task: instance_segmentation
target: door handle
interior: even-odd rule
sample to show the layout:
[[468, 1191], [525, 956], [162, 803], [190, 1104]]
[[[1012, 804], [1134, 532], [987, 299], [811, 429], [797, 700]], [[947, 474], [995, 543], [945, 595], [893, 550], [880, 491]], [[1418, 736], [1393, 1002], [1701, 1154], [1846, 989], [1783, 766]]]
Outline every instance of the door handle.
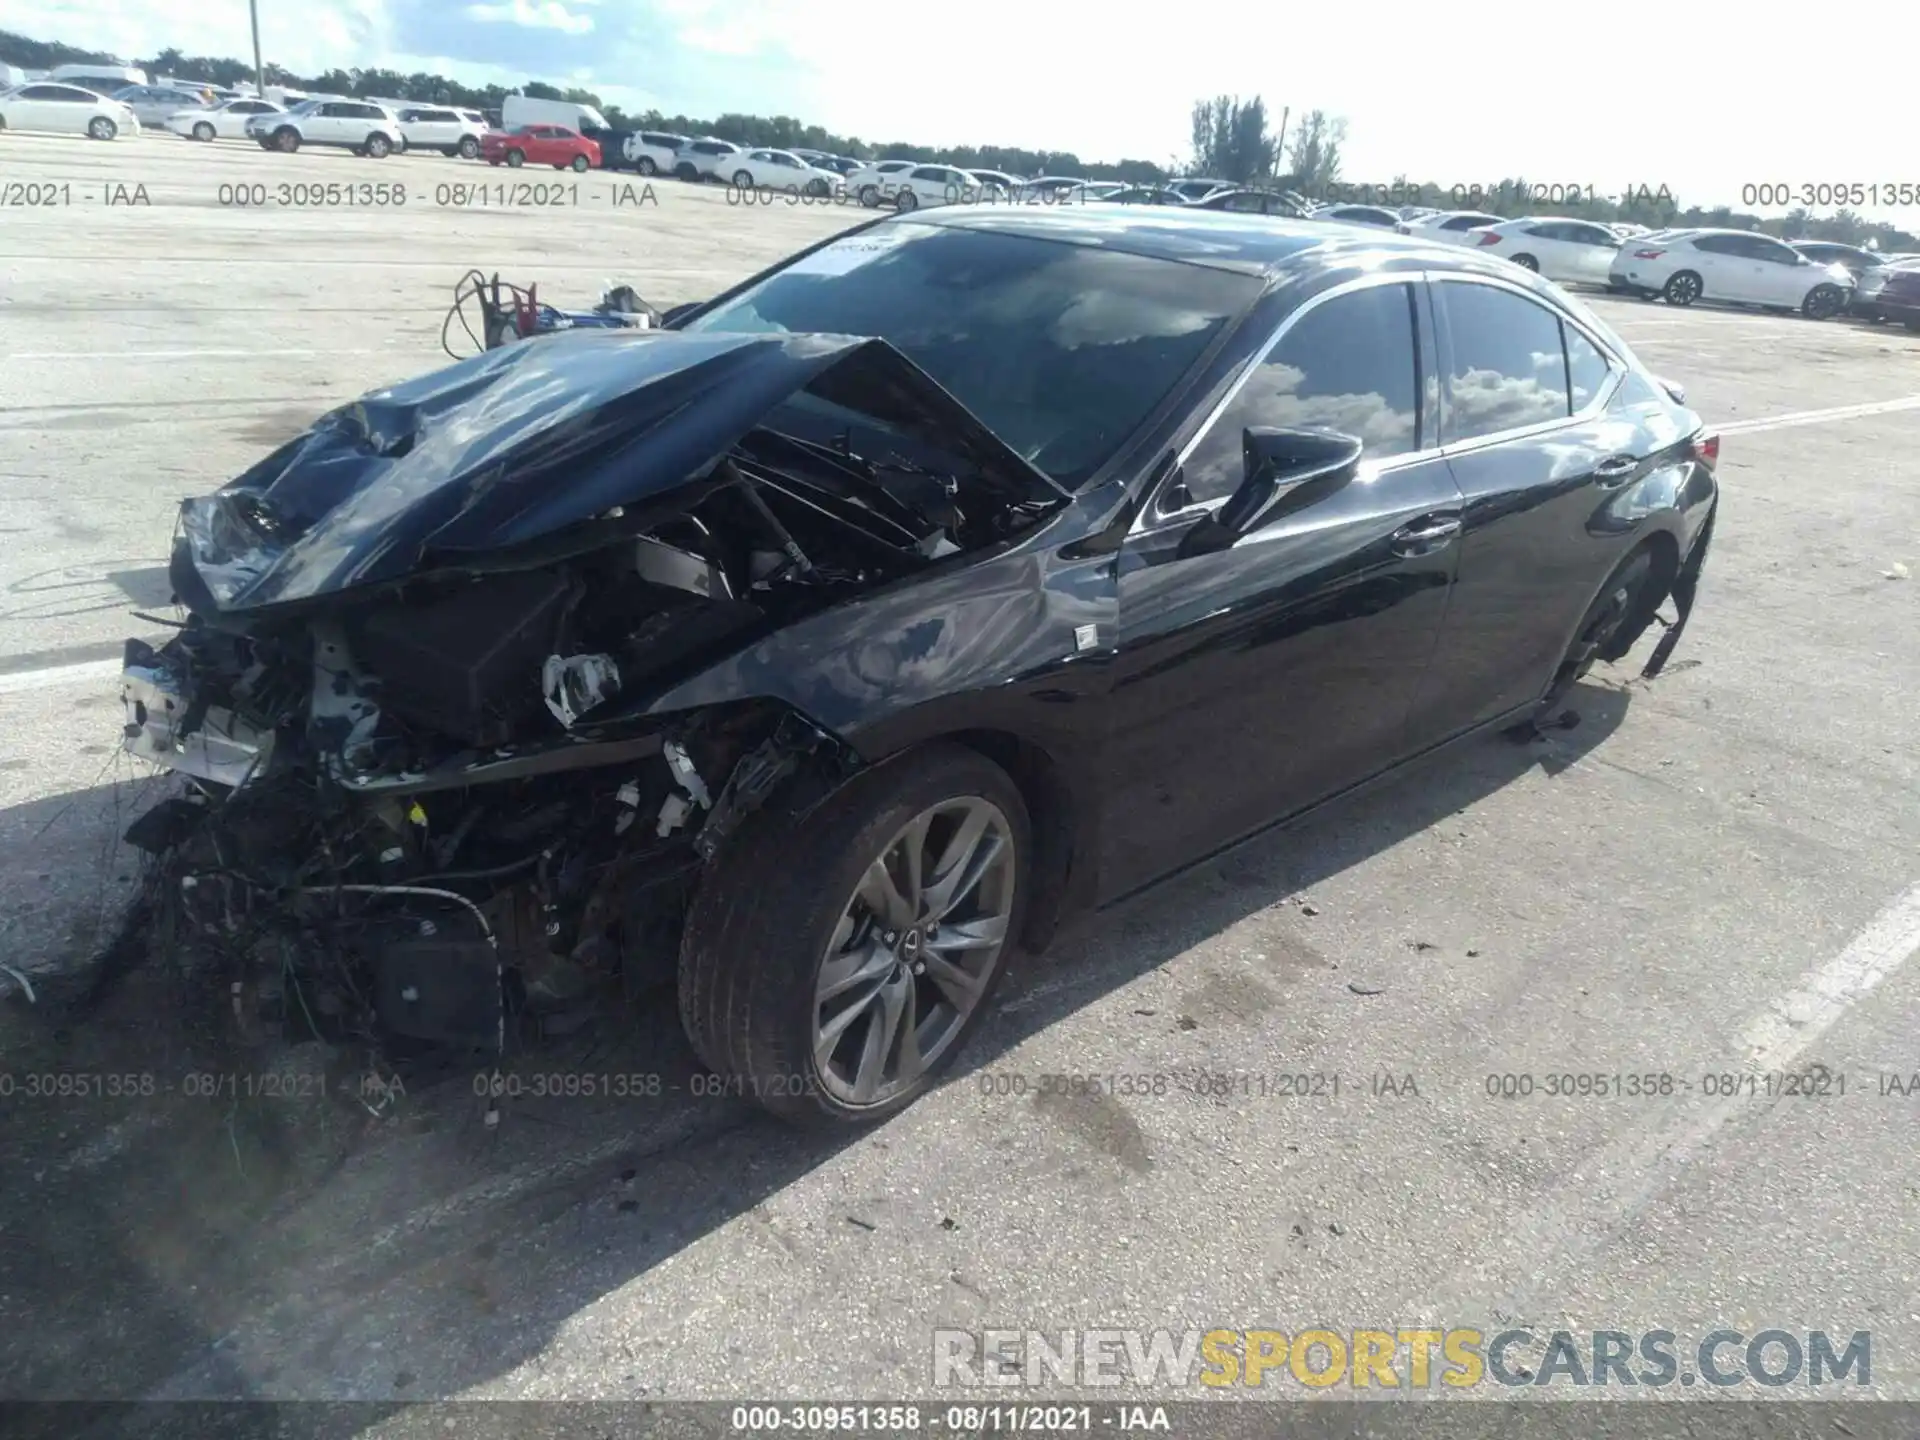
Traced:
[[1404, 557], [1425, 555], [1441, 548], [1462, 530], [1462, 521], [1456, 517], [1442, 517], [1413, 522], [1395, 532], [1391, 538], [1391, 546], [1395, 554]]
[[1630, 455], [1615, 455], [1601, 461], [1594, 468], [1594, 476], [1601, 487], [1611, 489], [1623, 484], [1637, 472], [1640, 462], [1638, 458]]

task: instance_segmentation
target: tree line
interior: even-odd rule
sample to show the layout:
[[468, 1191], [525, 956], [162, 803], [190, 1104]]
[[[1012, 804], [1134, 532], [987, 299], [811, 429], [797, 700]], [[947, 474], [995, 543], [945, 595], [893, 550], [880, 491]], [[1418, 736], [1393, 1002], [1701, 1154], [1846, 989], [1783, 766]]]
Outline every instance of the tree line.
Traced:
[[[1619, 192], [1515, 177], [1489, 185], [1413, 181], [1405, 175], [1351, 179], [1343, 172], [1347, 122], [1316, 108], [1296, 117], [1284, 109], [1277, 124], [1264, 98], [1220, 95], [1193, 103], [1190, 154], [1164, 163], [1146, 160], [1088, 161], [1071, 152], [1007, 146], [931, 146], [904, 141], [870, 142], [788, 116], [762, 116], [730, 112], [707, 118], [649, 110], [629, 115], [591, 91], [531, 81], [514, 91], [499, 85], [475, 87], [435, 74], [372, 68], [331, 69], [308, 77], [268, 63], [266, 82], [311, 92], [393, 99], [497, 111], [510, 94], [589, 105], [604, 114], [613, 128], [713, 136], [753, 147], [809, 148], [865, 160], [884, 156], [1027, 176], [1059, 174], [1153, 186], [1185, 173], [1256, 187], [1294, 191], [1310, 199], [1487, 211], [1511, 218], [1545, 214], [1664, 227], [1707, 226], [1750, 229], [1785, 238], [1810, 238], [1871, 245], [1886, 251], [1920, 250], [1920, 237], [1843, 208], [1824, 216], [1800, 208], [1783, 217], [1764, 218], [1722, 206], [1686, 205], [1664, 186], [1646, 185]], [[0, 59], [29, 70], [73, 63], [133, 64], [153, 75], [177, 75], [228, 87], [255, 79], [250, 63], [230, 57], [189, 56], [174, 47], [136, 61], [0, 30]]]

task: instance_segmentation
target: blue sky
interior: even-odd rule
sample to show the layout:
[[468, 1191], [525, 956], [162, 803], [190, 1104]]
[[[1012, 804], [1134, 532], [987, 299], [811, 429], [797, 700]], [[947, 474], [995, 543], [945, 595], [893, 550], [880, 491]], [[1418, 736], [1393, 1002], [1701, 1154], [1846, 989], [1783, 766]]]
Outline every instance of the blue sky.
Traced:
[[[1781, 68], [1798, 46], [1840, 43], [1809, 10], [1772, 11], [1763, 24], [1725, 0], [1666, 0], [1653, 10], [1389, 3], [1368, 8], [1275, 6], [1270, 0], [1216, 0], [1200, 9], [1103, 12], [1064, 0], [967, 0], [967, 4], [910, 6], [887, 0], [259, 0], [267, 57], [298, 71], [374, 64], [516, 85], [529, 78], [590, 87], [622, 105], [706, 115], [726, 110], [793, 114], [866, 139], [1023, 144], [1072, 150], [1089, 159], [1169, 159], [1186, 151], [1192, 100], [1209, 93], [1265, 94], [1271, 107], [1322, 108], [1348, 117], [1347, 180], [1388, 182], [1400, 173], [1445, 184], [1483, 184], [1516, 175], [1616, 194], [1625, 184], [1666, 185], [1688, 201], [1737, 203], [1749, 183], [1918, 182], [1900, 88], [1835, 63]], [[125, 53], [163, 48], [244, 56], [250, 48], [246, 0], [0, 0], [0, 28]], [[1920, 228], [1920, 207], [1885, 216]]]

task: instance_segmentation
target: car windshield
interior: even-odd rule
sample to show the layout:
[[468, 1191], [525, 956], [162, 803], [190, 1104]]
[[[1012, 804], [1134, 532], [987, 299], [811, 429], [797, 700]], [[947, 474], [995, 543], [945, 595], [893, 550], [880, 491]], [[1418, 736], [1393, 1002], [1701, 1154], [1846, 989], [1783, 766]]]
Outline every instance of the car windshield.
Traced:
[[959, 227], [896, 221], [827, 244], [681, 327], [689, 331], [735, 333], [820, 332], [882, 337], [941, 383], [1015, 451], [1065, 487], [1082, 483], [1105, 462], [1261, 288], [1249, 276], [1080, 245]]

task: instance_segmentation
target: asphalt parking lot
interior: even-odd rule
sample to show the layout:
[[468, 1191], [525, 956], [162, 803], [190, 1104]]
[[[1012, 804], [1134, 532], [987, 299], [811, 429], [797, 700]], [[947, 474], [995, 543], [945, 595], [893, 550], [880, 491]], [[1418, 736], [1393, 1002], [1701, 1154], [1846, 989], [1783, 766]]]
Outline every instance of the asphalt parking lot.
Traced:
[[[1889, 328], [1597, 298], [1596, 308], [1725, 435], [1722, 515], [1698, 610], [1666, 675], [1638, 682], [1639, 655], [1578, 692], [1579, 726], [1529, 748], [1490, 741], [1128, 903], [1035, 959], [969, 1053], [973, 1068], [880, 1131], [836, 1144], [791, 1135], [733, 1102], [699, 1097], [672, 1015], [657, 1005], [565, 1061], [577, 1070], [663, 1075], [659, 1100], [510, 1100], [491, 1126], [464, 1081], [355, 1113], [308, 1095], [189, 1094], [209, 1052], [166, 978], [142, 977], [85, 1028], [52, 1032], [28, 1006], [0, 1006], [0, 1071], [154, 1075], [152, 1096], [0, 1097], [0, 1395], [54, 1397], [895, 1397], [929, 1392], [933, 1329], [1494, 1327], [1871, 1332], [1874, 1396], [1920, 1398], [1920, 1099], [1882, 1091], [1919, 1071], [1920, 752], [1911, 735], [1920, 653], [1920, 336]], [[332, 405], [435, 364], [452, 284], [474, 265], [580, 307], [618, 280], [660, 305], [698, 297], [867, 212], [830, 206], [731, 206], [721, 189], [520, 171], [512, 180], [579, 189], [554, 205], [435, 204], [439, 185], [507, 183], [507, 173], [432, 157], [283, 156], [156, 136], [112, 144], [7, 136], [0, 184], [70, 185], [71, 204], [0, 208], [0, 956], [56, 992], [60, 972], [104, 941], [134, 868], [114, 838], [147, 786], [117, 755], [119, 642], [168, 600], [162, 567], [177, 500], [221, 483]], [[1692, 1086], [1663, 1096], [1492, 1098], [1487, 1077], [1650, 1072]], [[402, 206], [223, 206], [221, 184], [405, 182]], [[1822, 1067], [1844, 1083], [1817, 1098], [1703, 1094], [1703, 1075]], [[1178, 1079], [1157, 1096], [1033, 1094], [1043, 1074], [1231, 1076], [1220, 1094]], [[1267, 1076], [1339, 1076], [1339, 1093], [1282, 1097]]]

